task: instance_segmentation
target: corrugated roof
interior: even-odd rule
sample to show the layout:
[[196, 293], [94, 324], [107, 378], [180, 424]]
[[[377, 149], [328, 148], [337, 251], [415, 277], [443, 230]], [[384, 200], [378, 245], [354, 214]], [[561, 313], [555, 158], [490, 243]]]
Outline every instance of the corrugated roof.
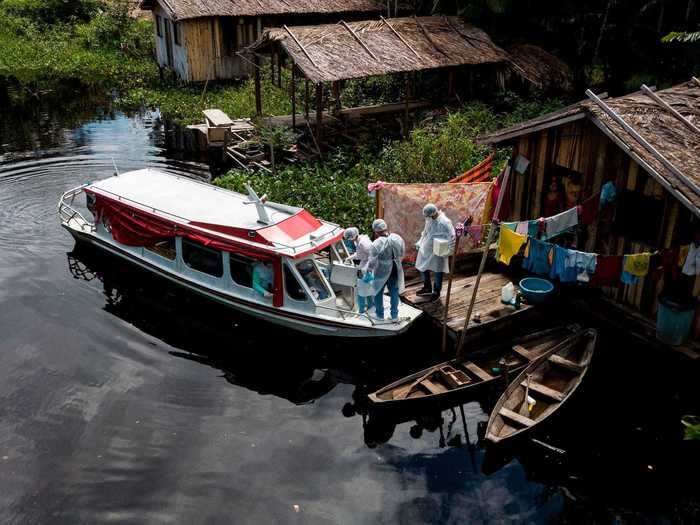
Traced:
[[274, 42], [279, 43], [307, 78], [315, 82], [360, 78], [377, 75], [463, 65], [505, 62], [509, 59], [508, 54], [494, 43], [485, 32], [457, 17], [433, 17], [394, 18], [383, 20], [295, 27], [289, 28], [295, 38], [284, 28], [272, 28], [265, 31], [258, 42], [252, 45], [251, 50], [260, 50]]

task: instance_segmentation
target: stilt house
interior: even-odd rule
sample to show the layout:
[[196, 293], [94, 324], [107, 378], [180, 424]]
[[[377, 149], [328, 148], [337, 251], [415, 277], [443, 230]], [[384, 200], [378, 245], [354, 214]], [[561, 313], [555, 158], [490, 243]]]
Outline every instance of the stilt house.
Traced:
[[[530, 167], [524, 176], [515, 177], [509, 190], [510, 212], [509, 220], [529, 220], [556, 212], [557, 201], [561, 209], [582, 202], [599, 192], [606, 181], [613, 181], [617, 191], [616, 203], [608, 213], [601, 210], [582, 236], [578, 250], [607, 255], [617, 255], [647, 252], [671, 254], [660, 271], [651, 271], [636, 284], [604, 288], [607, 303], [621, 308], [637, 319], [647, 320], [650, 327], [655, 324], [659, 298], [671, 288], [681, 286], [688, 295], [700, 297], [700, 276], [678, 275], [678, 264], [684, 247], [700, 240], [700, 81], [694, 78], [688, 82], [657, 92], [643, 85], [639, 92], [616, 98], [598, 97], [588, 91], [589, 99], [554, 112], [481, 137], [480, 142], [496, 146], [511, 146], [513, 156], [522, 155], [530, 160]], [[696, 310], [693, 334], [696, 340], [700, 331], [700, 316]], [[562, 178], [573, 181], [566, 189], [561, 186]]]
[[236, 54], [257, 40], [265, 27], [274, 26], [331, 22], [341, 19], [354, 20], [386, 11], [386, 3], [376, 0], [142, 0], [141, 9], [152, 11], [153, 15], [157, 58], [159, 65], [175, 72], [180, 79], [190, 82], [243, 77], [252, 74], [252, 65]]

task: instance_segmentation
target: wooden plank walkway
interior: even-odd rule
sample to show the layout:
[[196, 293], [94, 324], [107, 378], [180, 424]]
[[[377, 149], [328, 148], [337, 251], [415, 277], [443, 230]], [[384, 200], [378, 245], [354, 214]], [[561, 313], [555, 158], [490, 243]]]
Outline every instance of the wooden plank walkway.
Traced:
[[[517, 284], [504, 274], [499, 273], [483, 272], [473, 312], [479, 312], [481, 319], [480, 323], [471, 322], [468, 332], [484, 330], [503, 326], [523, 317], [525, 313], [532, 309], [531, 305], [521, 304], [520, 309], [501, 303], [501, 288], [507, 283], [513, 281], [517, 288]], [[447, 323], [449, 336], [456, 338], [462, 331], [476, 276], [472, 275], [455, 275], [453, 282]], [[416, 278], [406, 282], [406, 291], [403, 297], [406, 302], [422, 310], [438, 325], [442, 325], [447, 287], [447, 279], [445, 279], [440, 300], [433, 302], [427, 302], [424, 298], [416, 296], [416, 292], [422, 288], [422, 279]]]

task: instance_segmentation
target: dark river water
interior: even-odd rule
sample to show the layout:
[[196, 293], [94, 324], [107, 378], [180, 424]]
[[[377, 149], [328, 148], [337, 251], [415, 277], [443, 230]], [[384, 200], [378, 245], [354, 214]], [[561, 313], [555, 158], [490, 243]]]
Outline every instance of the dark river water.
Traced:
[[478, 430], [497, 394], [490, 391], [458, 408], [401, 422], [366, 413], [362, 399], [367, 391], [434, 360], [439, 334], [427, 323], [420, 323], [407, 334], [387, 343], [354, 343], [307, 337], [245, 318], [176, 289], [93, 250], [76, 248], [71, 237], [60, 228], [55, 206], [63, 190], [113, 174], [112, 157], [121, 171], [149, 166], [205, 178], [210, 176], [205, 164], [168, 157], [158, 117], [93, 111], [66, 121], [38, 111], [29, 118], [5, 117], [0, 130], [0, 522], [5, 523], [529, 523], [700, 523], [698, 447], [683, 441], [679, 416], [698, 411], [698, 367], [681, 360], [675, 353], [650, 350], [616, 332], [602, 330], [592, 370], [581, 390], [548, 428], [511, 450], [495, 452], [478, 444]]

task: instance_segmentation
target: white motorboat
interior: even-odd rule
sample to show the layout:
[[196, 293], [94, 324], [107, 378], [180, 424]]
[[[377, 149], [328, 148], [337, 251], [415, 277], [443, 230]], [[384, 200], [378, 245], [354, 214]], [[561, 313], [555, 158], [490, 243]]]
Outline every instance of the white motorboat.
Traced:
[[[61, 223], [77, 240], [87, 242], [200, 294], [253, 316], [307, 333], [347, 337], [384, 337], [403, 333], [422, 312], [406, 303], [400, 303], [398, 321], [381, 321], [357, 310], [356, 299], [357, 269], [347, 262], [348, 254], [342, 240], [343, 229], [335, 224], [320, 220], [303, 209], [266, 201], [266, 197], [259, 198], [250, 187], [248, 196], [185, 177], [168, 174], [154, 169], [142, 169], [121, 174], [72, 189], [62, 195], [58, 207]], [[85, 206], [94, 217], [92, 222], [79, 209], [81, 196], [85, 194]], [[389, 298], [385, 296], [387, 312]]]

